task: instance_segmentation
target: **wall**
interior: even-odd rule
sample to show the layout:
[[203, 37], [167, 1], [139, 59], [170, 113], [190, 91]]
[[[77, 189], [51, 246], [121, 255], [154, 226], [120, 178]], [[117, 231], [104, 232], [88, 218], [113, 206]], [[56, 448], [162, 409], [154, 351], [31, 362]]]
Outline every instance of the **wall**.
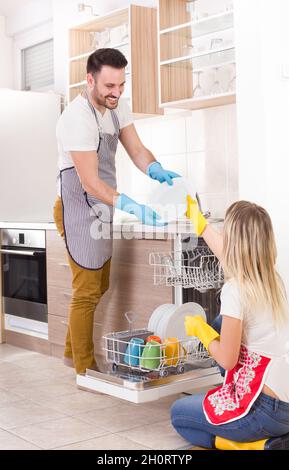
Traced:
[[12, 50], [12, 39], [7, 35], [6, 28], [6, 20], [4, 16], [0, 16], [0, 69], [1, 73], [0, 74], [0, 88], [12, 88], [13, 83]]
[[288, 248], [289, 232], [289, 216], [288, 207], [289, 195], [288, 174], [289, 166], [288, 162], [289, 148], [288, 132], [289, 112], [289, 32], [288, 28], [289, 4], [281, 0], [276, 0], [272, 9], [272, 2], [260, 0], [242, 0], [242, 2], [235, 2], [236, 12], [235, 16], [238, 47], [238, 78], [237, 87], [238, 105], [239, 161], [240, 189], [240, 198], [250, 200], [262, 205], [270, 212], [276, 235], [278, 251], [278, 266], [286, 284], [289, 293], [289, 252]]
[[[164, 167], [180, 173], [192, 181], [192, 187], [196, 188], [200, 195], [203, 210], [210, 210], [215, 217], [223, 217], [225, 209], [234, 201], [238, 199], [238, 161], [237, 150], [236, 109], [234, 104], [228, 106], [213, 108], [150, 119], [135, 122], [137, 130], [144, 143], [154, 154]], [[117, 157], [117, 163], [119, 190], [127, 193], [134, 198], [145, 203], [149, 194], [153, 190], [154, 182], [138, 171], [130, 161], [124, 149], [120, 145]]]

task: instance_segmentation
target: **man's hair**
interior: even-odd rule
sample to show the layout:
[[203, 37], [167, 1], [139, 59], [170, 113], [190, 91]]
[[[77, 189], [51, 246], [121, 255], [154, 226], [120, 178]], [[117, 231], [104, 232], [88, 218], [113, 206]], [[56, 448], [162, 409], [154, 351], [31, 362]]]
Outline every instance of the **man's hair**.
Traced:
[[87, 63], [87, 72], [92, 74], [100, 72], [104, 65], [110, 66], [117, 69], [121, 69], [126, 67], [128, 63], [125, 57], [119, 50], [111, 48], [101, 48], [92, 53], [88, 58]]

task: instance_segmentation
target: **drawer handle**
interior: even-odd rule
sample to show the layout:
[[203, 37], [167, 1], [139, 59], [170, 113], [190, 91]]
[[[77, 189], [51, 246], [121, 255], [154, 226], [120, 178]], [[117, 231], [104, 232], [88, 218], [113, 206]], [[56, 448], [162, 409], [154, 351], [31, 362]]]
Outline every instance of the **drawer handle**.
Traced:
[[62, 294], [67, 297], [71, 297], [72, 296], [72, 292], [67, 292], [63, 291]]
[[60, 265], [58, 266], [69, 267], [69, 264], [67, 263], [57, 263]]

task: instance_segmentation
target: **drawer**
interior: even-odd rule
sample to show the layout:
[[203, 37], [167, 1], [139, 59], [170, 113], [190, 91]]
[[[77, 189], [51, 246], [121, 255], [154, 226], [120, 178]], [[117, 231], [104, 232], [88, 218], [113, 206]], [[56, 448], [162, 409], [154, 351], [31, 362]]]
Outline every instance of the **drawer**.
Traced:
[[53, 258], [47, 258], [47, 286], [57, 286], [62, 288], [65, 290], [70, 290], [72, 281], [72, 275], [70, 267], [67, 258], [65, 260], [61, 260]]
[[48, 339], [50, 343], [56, 344], [64, 347], [67, 330], [67, 325], [68, 321], [64, 318], [56, 315], [49, 314], [48, 317]]
[[67, 261], [67, 253], [66, 246], [64, 241], [57, 231], [51, 230], [53, 231], [46, 231], [46, 252], [47, 258], [54, 258], [59, 260], [60, 261]]
[[69, 288], [66, 289], [61, 287], [48, 284], [48, 312], [53, 314], [59, 316], [67, 318], [68, 314], [69, 305], [71, 300], [72, 294], [72, 290]]

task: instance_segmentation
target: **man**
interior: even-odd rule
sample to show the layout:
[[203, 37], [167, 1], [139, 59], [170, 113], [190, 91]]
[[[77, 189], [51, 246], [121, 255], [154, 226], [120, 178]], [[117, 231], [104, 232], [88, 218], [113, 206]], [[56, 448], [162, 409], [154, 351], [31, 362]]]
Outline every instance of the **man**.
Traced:
[[113, 207], [135, 214], [144, 224], [155, 225], [163, 225], [159, 220], [159, 216], [151, 209], [134, 201], [124, 194], [119, 194], [116, 189], [115, 155], [119, 139], [133, 162], [142, 171], [152, 178], [171, 185], [177, 174], [163, 169], [149, 150], [144, 147], [134, 127], [126, 101], [120, 100], [125, 84], [125, 68], [128, 62], [121, 52], [115, 49], [106, 48], [97, 50], [89, 56], [87, 64], [87, 89], [69, 104], [59, 119], [57, 126], [60, 177], [59, 182], [59, 196], [54, 207], [54, 218], [59, 232], [65, 239], [72, 275], [72, 284], [73, 292], [69, 314], [69, 323], [64, 354], [65, 363], [74, 366], [77, 373], [83, 373], [88, 368], [97, 368], [94, 356], [93, 333], [93, 321], [95, 308], [109, 285], [110, 260], [112, 255], [112, 236], [99, 238], [92, 231], [93, 220], [100, 222], [112, 233]]

